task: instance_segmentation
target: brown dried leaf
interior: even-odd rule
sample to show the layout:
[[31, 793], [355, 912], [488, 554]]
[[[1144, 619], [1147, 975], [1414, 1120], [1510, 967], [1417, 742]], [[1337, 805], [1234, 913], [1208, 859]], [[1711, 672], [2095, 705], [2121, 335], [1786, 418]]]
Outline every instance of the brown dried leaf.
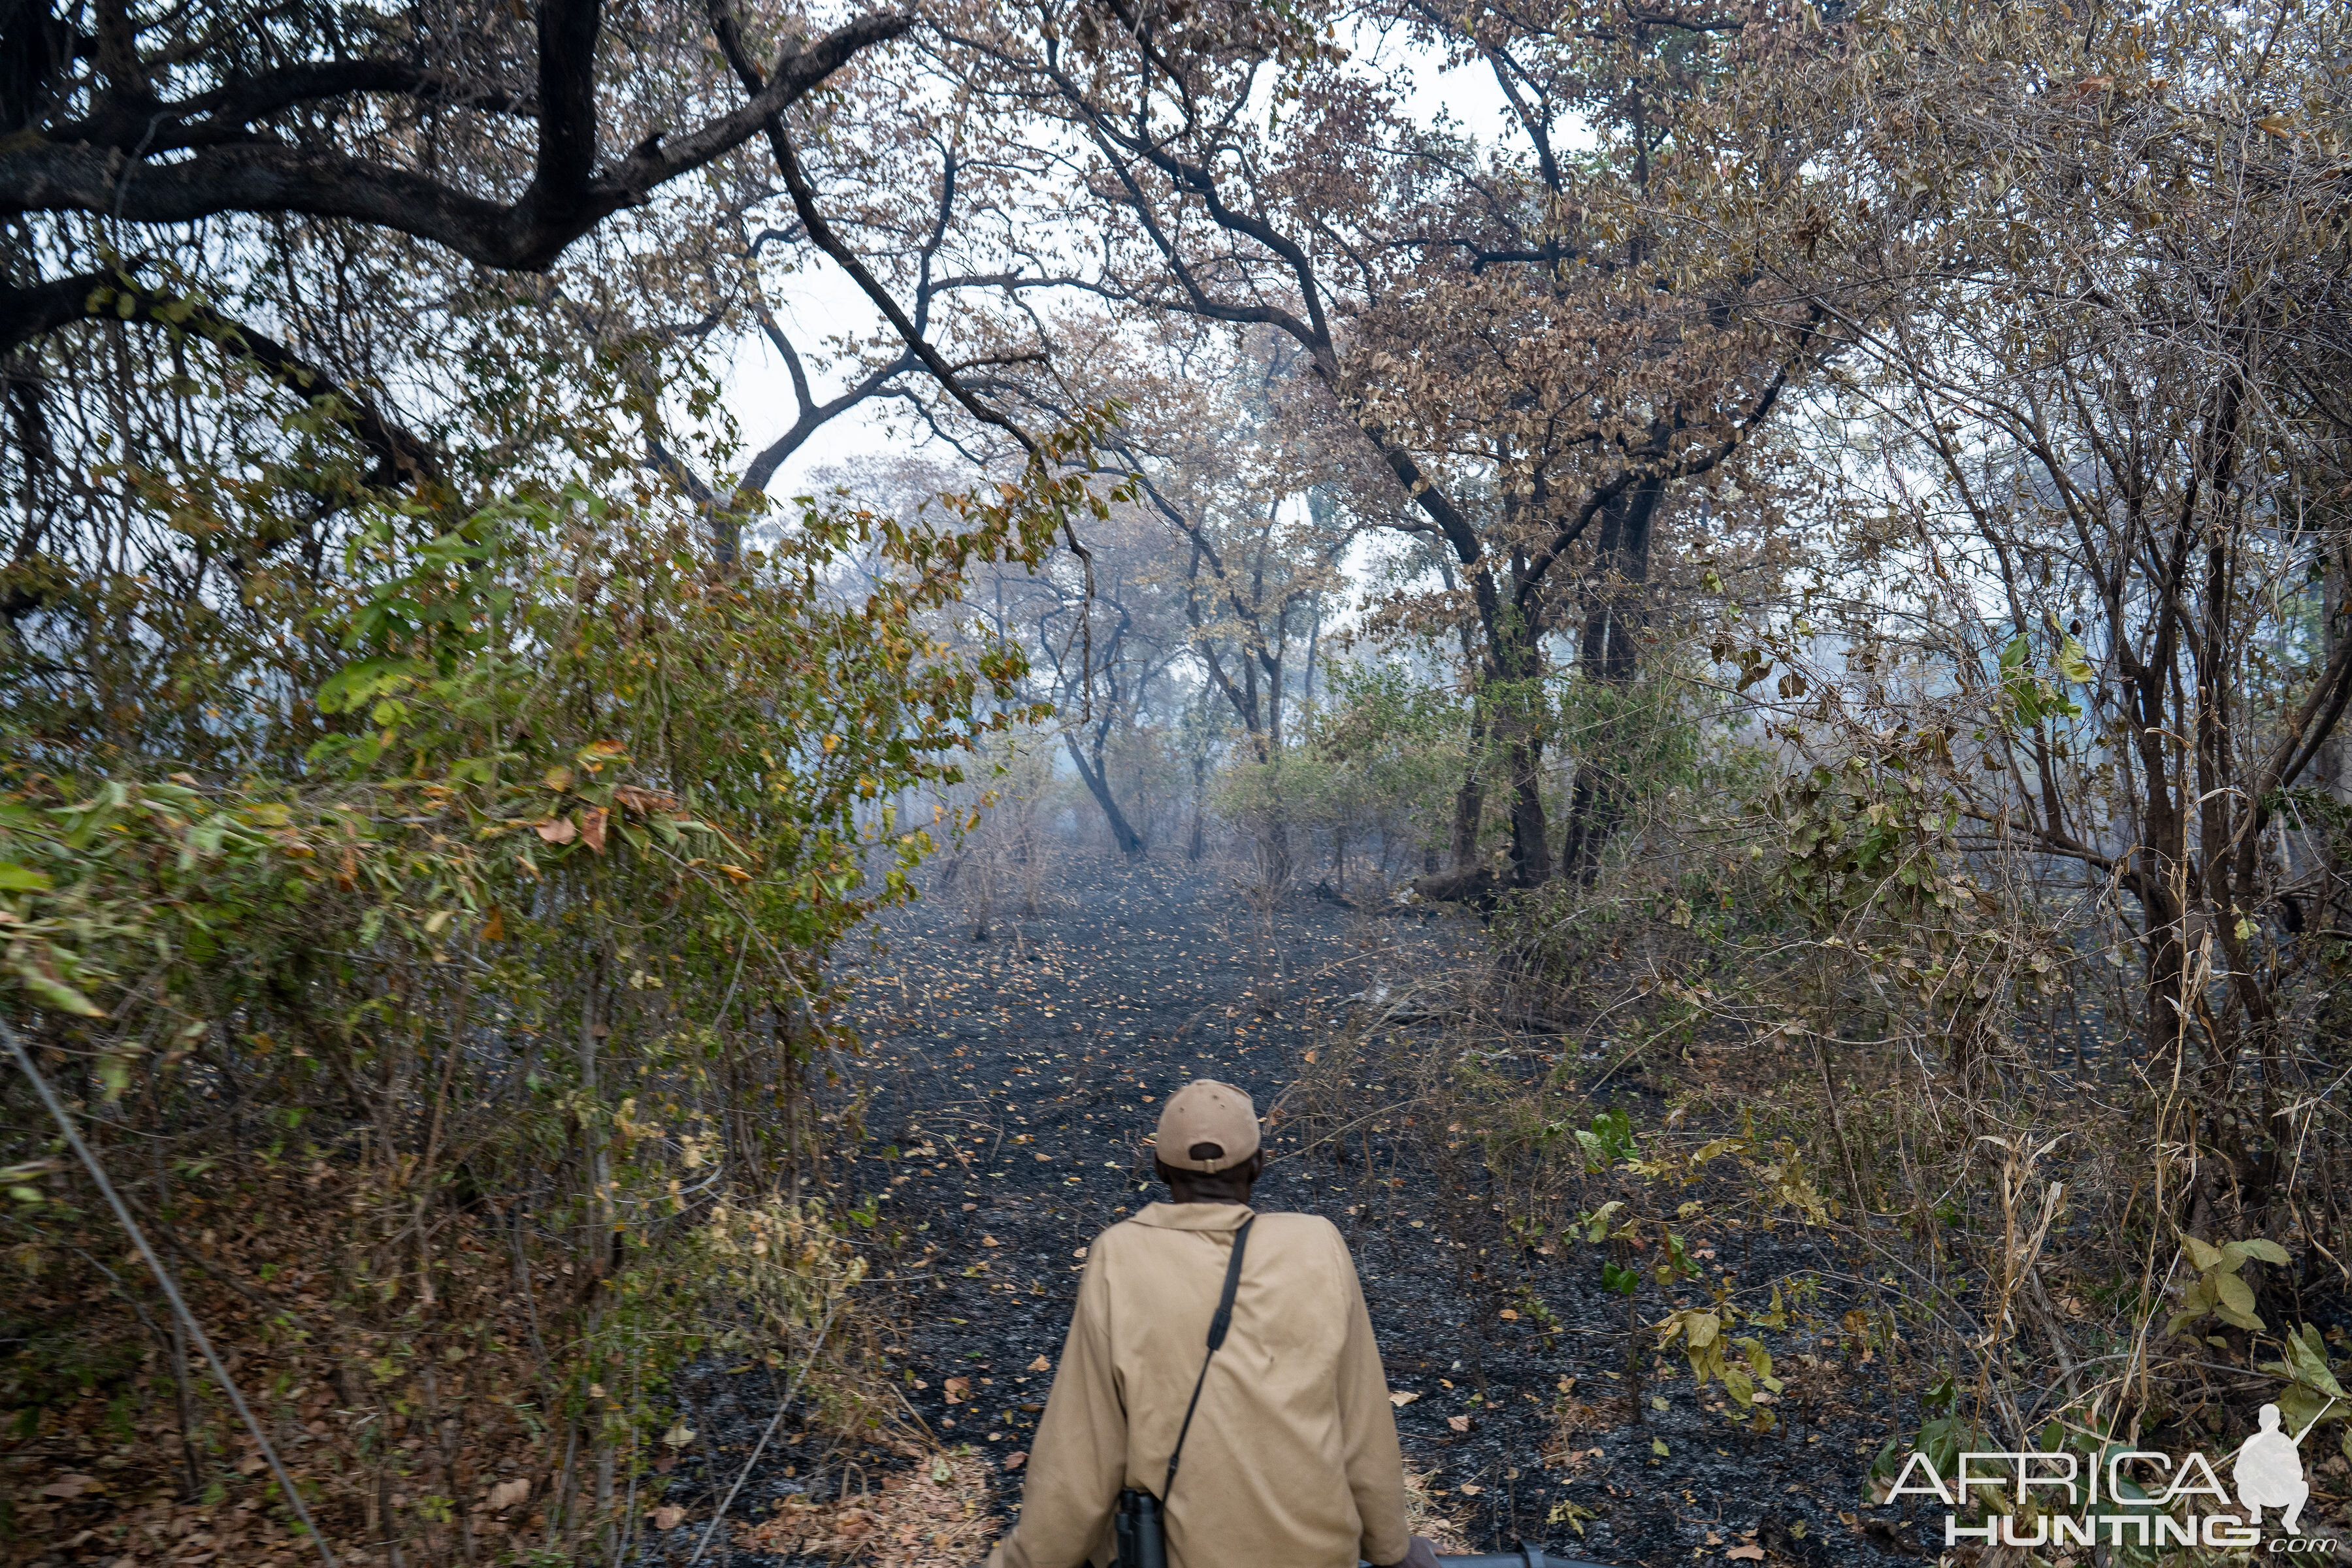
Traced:
[[658, 811], [674, 811], [680, 805], [677, 797], [667, 793], [629, 784], [619, 784], [613, 790], [615, 802], [625, 809], [648, 816]]

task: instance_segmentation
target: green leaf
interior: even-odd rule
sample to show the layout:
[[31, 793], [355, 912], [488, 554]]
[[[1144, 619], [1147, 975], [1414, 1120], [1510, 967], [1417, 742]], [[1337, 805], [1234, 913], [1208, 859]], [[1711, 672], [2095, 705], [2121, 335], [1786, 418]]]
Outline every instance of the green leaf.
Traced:
[[8, 862], [0, 862], [0, 891], [47, 891], [52, 887], [52, 879], [46, 873]]
[[2263, 1368], [2336, 1400], [2348, 1398], [2330, 1367], [2316, 1328], [2307, 1324], [2289, 1331], [2284, 1340], [2285, 1361], [2263, 1363]]
[[2063, 637], [2057, 663], [2057, 669], [2067, 680], [2080, 684], [2090, 684], [2095, 680], [2095, 673], [2088, 662], [2084, 646], [2071, 634]]
[[37, 1002], [58, 1010], [92, 1017], [105, 1017], [104, 1010], [76, 988], [44, 973], [28, 962], [17, 963], [15, 972]]
[[2221, 1250], [2194, 1237], [2184, 1234], [2181, 1238], [2183, 1247], [2195, 1268], [2201, 1274], [2210, 1272], [2222, 1264], [2223, 1256]]
[[2255, 1238], [2236, 1244], [2245, 1255], [2265, 1263], [2280, 1266], [2286, 1266], [2291, 1260], [2285, 1250], [2275, 1242], [2263, 1238]]
[[2306, 1430], [2328, 1414], [2342, 1412], [2340, 1404], [2331, 1411], [2331, 1400], [2298, 1384], [2292, 1384], [2280, 1392], [2274, 1402], [2279, 1406], [2282, 1428], [2292, 1436]]
[[1759, 1340], [1744, 1336], [1737, 1342], [1755, 1375], [1756, 1381], [1775, 1394], [1783, 1392], [1784, 1383], [1773, 1375], [1772, 1360], [1769, 1352]]
[[2259, 1332], [2264, 1326], [2254, 1311], [2254, 1300], [2251, 1287], [2236, 1273], [2222, 1272], [2210, 1276], [2217, 1300], [2216, 1313], [2232, 1325]]

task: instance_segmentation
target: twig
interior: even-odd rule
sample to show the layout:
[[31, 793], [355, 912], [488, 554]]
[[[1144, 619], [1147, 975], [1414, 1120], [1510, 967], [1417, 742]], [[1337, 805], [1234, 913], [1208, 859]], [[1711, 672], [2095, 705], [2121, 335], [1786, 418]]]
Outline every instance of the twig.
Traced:
[[758, 1443], [741, 1468], [702, 1537], [687, 1568], [693, 1568], [699, 1563], [731, 1504], [777, 1429], [806, 1374], [821, 1351], [832, 1321], [841, 1303], [837, 1300], [827, 1313], [810, 1349]]
[[337, 1568], [335, 1557], [313, 1521], [275, 1449], [215, 1352], [207, 1335], [184, 1302], [174, 1278], [154, 1252], [139, 1225], [13, 1028], [0, 1021], [0, 1037], [107, 1201], [145, 1263], [154, 1274], [172, 1308], [203, 1353], [212, 1372], [266, 1458], [295, 1516], [310, 1534], [327, 1568]]

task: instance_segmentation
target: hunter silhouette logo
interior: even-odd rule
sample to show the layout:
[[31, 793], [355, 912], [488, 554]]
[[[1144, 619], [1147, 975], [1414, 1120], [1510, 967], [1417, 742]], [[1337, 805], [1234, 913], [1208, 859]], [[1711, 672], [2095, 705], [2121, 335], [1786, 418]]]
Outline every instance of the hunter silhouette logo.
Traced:
[[[2302, 1537], [2299, 1518], [2311, 1494], [2300, 1451], [2301, 1442], [2338, 1402], [2333, 1399], [2293, 1437], [2282, 1429], [2279, 1406], [2265, 1404], [2258, 1413], [2259, 1429], [2240, 1446], [2231, 1466], [2235, 1500], [2204, 1454], [2191, 1451], [2178, 1462], [2163, 1452], [2116, 1447], [2084, 1465], [2080, 1455], [2061, 1451], [1962, 1452], [1948, 1485], [1929, 1453], [1914, 1449], [1884, 1498], [1890, 1506], [1906, 1496], [1932, 1496], [1947, 1505], [1943, 1543], [1948, 1547], [1969, 1542], [2014, 1547], [2095, 1546], [2244, 1548], [2261, 1546], [2263, 1510], [2276, 1509], [2285, 1534], [2269, 1542], [2271, 1552], [2332, 1552], [2338, 1543], [2330, 1536]], [[1962, 1524], [1960, 1515], [1983, 1490], [2007, 1494], [2008, 1508], [1997, 1507], [1976, 1524]], [[2126, 1472], [2133, 1465], [2169, 1473], [2169, 1481], [2146, 1484]]]
[[2291, 1534], [2300, 1533], [2298, 1519], [2310, 1490], [2302, 1465], [2300, 1444], [2311, 1426], [2289, 1439], [2280, 1429], [2281, 1412], [2275, 1404], [2264, 1404], [2259, 1411], [2259, 1430], [2242, 1446], [2231, 1471], [2240, 1501], [2250, 1525], [2260, 1525], [2263, 1508], [2282, 1508], [2281, 1522]]

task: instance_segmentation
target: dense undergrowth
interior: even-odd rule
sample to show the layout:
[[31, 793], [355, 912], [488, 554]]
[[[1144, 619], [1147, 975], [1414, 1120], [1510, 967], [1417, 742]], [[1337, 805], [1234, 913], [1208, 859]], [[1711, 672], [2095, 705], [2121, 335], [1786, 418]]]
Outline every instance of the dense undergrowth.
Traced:
[[[899, 822], [881, 802], [905, 788], [950, 784], [987, 732], [1019, 720], [1017, 653], [955, 657], [919, 629], [975, 552], [1031, 552], [1078, 489], [1049, 479], [919, 525], [813, 506], [784, 530], [775, 556], [712, 571], [685, 509], [564, 489], [459, 517], [362, 510], [340, 563], [294, 581], [257, 582], [227, 616], [163, 605], [147, 625], [205, 629], [245, 654], [236, 704], [59, 680], [64, 700], [11, 710], [0, 832], [9, 1024], [184, 1291], [263, 1428], [248, 1432], [25, 1076], [5, 1075], [6, 1358], [0, 1370], [12, 1480], [0, 1529], [11, 1561], [77, 1542], [136, 1558], [202, 1548], [239, 1563], [306, 1557], [262, 1445], [274, 1449], [340, 1560], [390, 1563], [614, 1559], [625, 1550], [637, 1484], [692, 1437], [664, 1419], [664, 1377], [705, 1349], [807, 1373], [812, 1423], [889, 1441], [899, 1415], [868, 1368], [869, 1334], [851, 1302], [867, 1214], [835, 1196], [828, 1163], [858, 1138], [854, 1033], [836, 1020], [830, 954], [956, 824]], [[93, 584], [132, 604], [139, 583]]]
[[[2342, 1508], [2352, 1452], [2352, 1277], [2347, 1277], [2345, 1037], [2334, 1019], [2345, 958], [2339, 934], [2281, 938], [2263, 973], [2311, 1019], [2219, 1076], [2170, 1072], [2141, 1049], [2135, 993], [2096, 888], [2074, 892], [2009, 857], [1956, 844], [1950, 817], [1924, 804], [1921, 778], [1849, 764], [1789, 769], [1701, 689], [1644, 706], [1645, 722], [1683, 730], [1633, 752], [1665, 763], [1622, 770], [1626, 833], [1598, 877], [1503, 897], [1490, 921], [1495, 969], [1415, 974], [1368, 1000], [1313, 1058], [1286, 1104], [1324, 1155], [1444, 1194], [1465, 1235], [1492, 1236], [1536, 1267], [1581, 1269], [1626, 1300], [1616, 1420], [1641, 1418], [1645, 1381], [1689, 1380], [1727, 1424], [1769, 1434], [1797, 1355], [1891, 1387], [1915, 1414], [1850, 1502], [1854, 1526], [1907, 1551], [1920, 1501], [1887, 1498], [1914, 1449], [1951, 1479], [1962, 1452], [2073, 1454], [2084, 1468], [2131, 1449], [2229, 1455], [2275, 1402], [2315, 1488], [2305, 1528]], [[1773, 1231], [1816, 1236], [1855, 1264], [1837, 1277], [1716, 1262]], [[2022, 1539], [2056, 1503], [1989, 1488], [1958, 1512], [1963, 1524], [2007, 1512]], [[2220, 1559], [2125, 1541], [2104, 1549], [2116, 1563]], [[1563, 1394], [1563, 1454], [1593, 1411]], [[2145, 1461], [2125, 1467], [2156, 1500], [2172, 1479]], [[1992, 1547], [1984, 1561], [2024, 1561], [2023, 1550]]]

